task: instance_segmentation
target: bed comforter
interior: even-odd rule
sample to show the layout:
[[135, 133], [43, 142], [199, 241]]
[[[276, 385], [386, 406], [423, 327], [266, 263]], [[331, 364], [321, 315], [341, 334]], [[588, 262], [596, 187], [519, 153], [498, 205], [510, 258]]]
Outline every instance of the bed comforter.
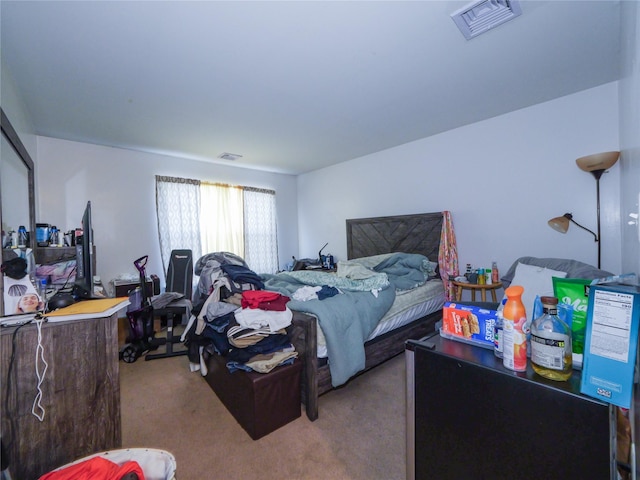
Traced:
[[[428, 278], [426, 256], [418, 259], [413, 254], [396, 254], [377, 265], [371, 272], [370, 276], [362, 275], [350, 278], [324, 272], [302, 271], [263, 276], [266, 290], [276, 291], [290, 297], [300, 288], [307, 285], [318, 286], [326, 285], [338, 288], [343, 293], [321, 300], [312, 300], [304, 301], [292, 300], [286, 305], [292, 310], [307, 313], [315, 316], [325, 336], [332, 382], [332, 386], [337, 387], [343, 384], [354, 375], [365, 368], [365, 356], [364, 343], [381, 319], [393, 304], [396, 296], [396, 290], [406, 290], [409, 284], [418, 286], [425, 283]], [[390, 277], [385, 273], [388, 268]]]

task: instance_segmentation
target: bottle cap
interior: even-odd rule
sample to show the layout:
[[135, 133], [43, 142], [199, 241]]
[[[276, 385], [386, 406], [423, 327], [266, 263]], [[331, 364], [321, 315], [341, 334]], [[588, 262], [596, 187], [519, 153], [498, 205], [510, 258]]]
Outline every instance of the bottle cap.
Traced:
[[555, 297], [548, 296], [544, 296], [540, 298], [542, 305], [557, 305], [558, 303], [558, 299]]
[[505, 294], [509, 297], [516, 296], [520, 296], [524, 292], [524, 288], [522, 286], [518, 285], [513, 285], [505, 289]]

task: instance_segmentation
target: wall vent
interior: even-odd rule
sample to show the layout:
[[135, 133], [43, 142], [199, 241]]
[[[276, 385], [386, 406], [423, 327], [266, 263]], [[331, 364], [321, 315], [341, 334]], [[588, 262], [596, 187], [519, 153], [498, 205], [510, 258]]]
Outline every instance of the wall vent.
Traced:
[[451, 14], [452, 18], [467, 40], [475, 37], [493, 28], [518, 16], [522, 13], [519, 1], [515, 0], [481, 0], [472, 3], [462, 8]]
[[220, 159], [232, 161], [234, 161], [240, 158], [242, 158], [242, 155], [238, 154], [228, 153], [226, 152], [221, 154], [217, 157]]

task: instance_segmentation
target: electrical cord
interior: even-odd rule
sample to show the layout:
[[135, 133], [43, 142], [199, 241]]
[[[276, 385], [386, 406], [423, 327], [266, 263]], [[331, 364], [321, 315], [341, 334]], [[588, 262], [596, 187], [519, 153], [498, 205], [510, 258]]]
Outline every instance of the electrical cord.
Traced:
[[[38, 382], [36, 387], [37, 391], [32, 408], [32, 413], [40, 422], [44, 422], [45, 410], [41, 403], [43, 395], [42, 387], [48, 367], [48, 364], [44, 357], [44, 347], [42, 344], [42, 324], [46, 321], [46, 317], [38, 316], [34, 319], [37, 329], [37, 336], [38, 342], [35, 354], [35, 371]], [[39, 368], [40, 360], [44, 366], [44, 369], [40, 372]]]
[[14, 439], [13, 436], [16, 429], [15, 418], [11, 415], [9, 407], [9, 400], [11, 393], [11, 387], [12, 383], [11, 381], [16, 351], [16, 340], [19, 330], [32, 322], [30, 320], [17, 326], [12, 335], [12, 350], [8, 367], [4, 403], [4, 410], [9, 425], [9, 439], [5, 446], [9, 451]]
[[75, 265], [74, 265], [69, 273], [66, 278], [64, 283], [61, 287], [57, 289], [57, 292], [61, 292], [64, 291], [67, 286], [72, 275], [76, 272], [77, 268], [77, 264]]

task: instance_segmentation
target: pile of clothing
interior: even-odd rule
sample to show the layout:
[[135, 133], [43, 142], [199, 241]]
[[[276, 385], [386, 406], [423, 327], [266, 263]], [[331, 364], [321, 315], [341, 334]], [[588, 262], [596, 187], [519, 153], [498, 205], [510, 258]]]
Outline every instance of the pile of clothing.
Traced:
[[198, 289], [200, 293], [208, 286], [207, 294], [195, 302], [190, 321], [182, 338], [188, 347], [191, 371], [200, 371], [203, 376], [207, 374], [206, 357], [215, 354], [223, 356], [230, 371], [243, 370], [267, 373], [277, 366], [293, 363], [297, 355], [285, 329], [291, 324], [293, 314], [287, 307], [290, 298], [277, 292], [263, 290], [264, 285], [261, 278], [247, 267], [243, 260], [233, 254], [223, 252], [207, 255], [208, 260], [196, 263], [196, 269], [202, 264]]
[[64, 261], [51, 264], [40, 265], [36, 267], [36, 277], [41, 278], [48, 278], [51, 284], [60, 286], [66, 284], [71, 285], [75, 282], [76, 266], [76, 259], [72, 260]]

